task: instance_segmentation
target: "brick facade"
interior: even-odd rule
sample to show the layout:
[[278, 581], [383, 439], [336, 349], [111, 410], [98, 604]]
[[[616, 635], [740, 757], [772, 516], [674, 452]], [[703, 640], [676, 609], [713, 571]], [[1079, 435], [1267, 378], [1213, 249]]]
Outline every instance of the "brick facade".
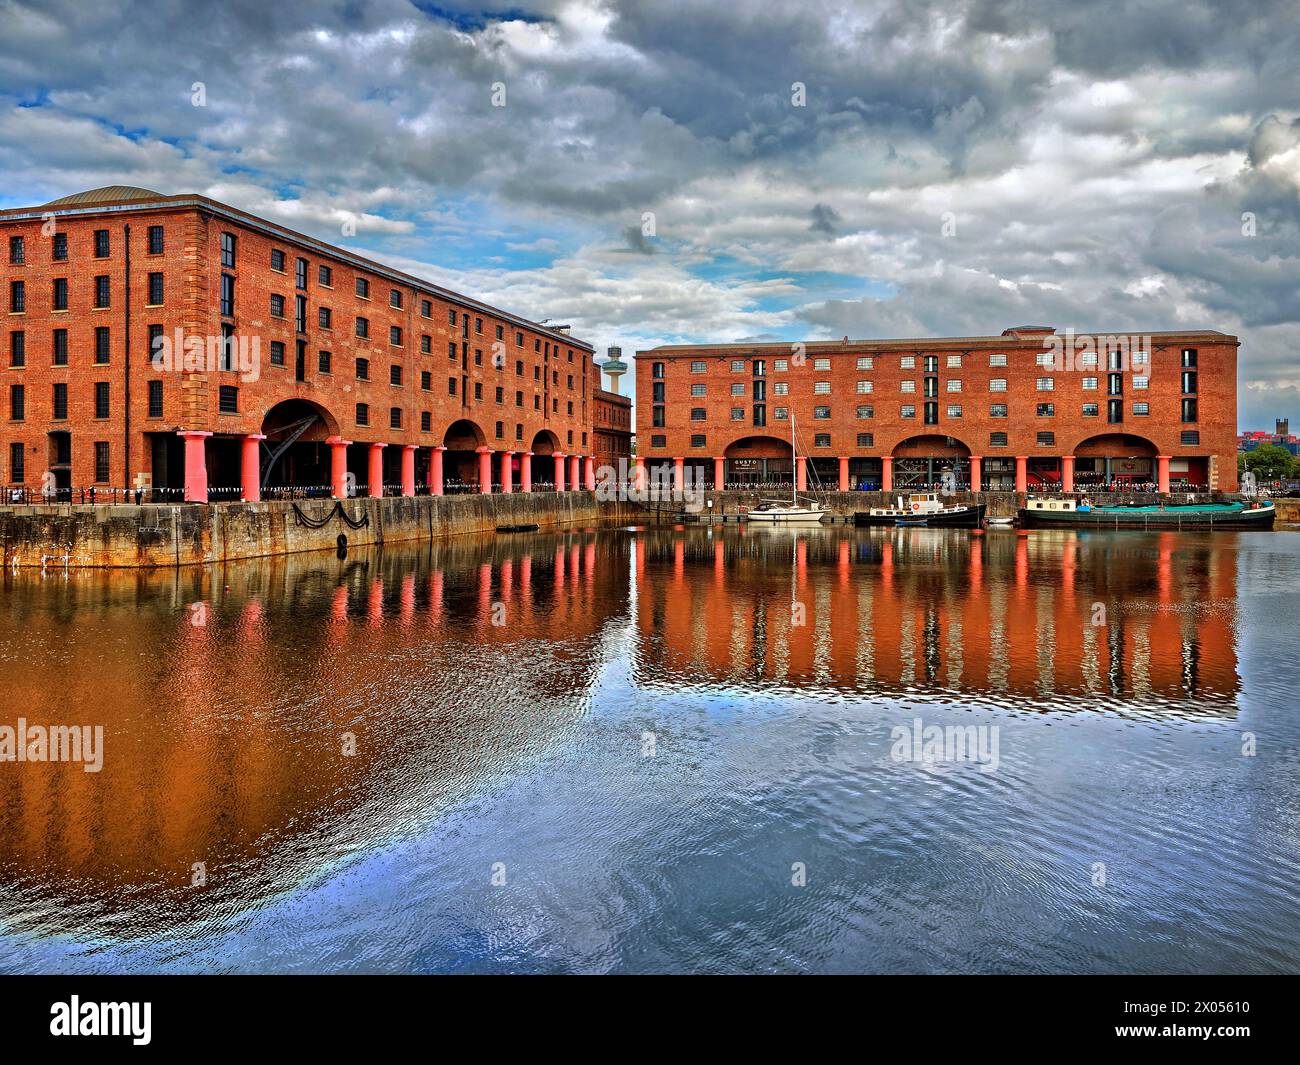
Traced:
[[617, 468], [620, 459], [630, 460], [633, 430], [631, 398], [599, 387], [595, 392], [594, 423], [595, 456], [598, 464]]
[[880, 341], [814, 342], [803, 344], [664, 346], [636, 354], [638, 457], [646, 466], [695, 466], [708, 484], [721, 466], [727, 483], [791, 479], [791, 415], [796, 419], [801, 475], [829, 487], [883, 487], [942, 482], [946, 474], [967, 485], [974, 469], [983, 488], [1079, 487], [1104, 482], [1236, 489], [1236, 338], [1216, 331], [1169, 332], [1126, 337], [1058, 333], [1049, 327], [1019, 327], [997, 336]]
[[[591, 457], [597, 372], [589, 345], [571, 337], [202, 197], [117, 188], [76, 196], [41, 207], [0, 212], [0, 301], [5, 317], [0, 364], [6, 379], [0, 401], [0, 481], [37, 488], [52, 468], [63, 486], [181, 485], [189, 459], [177, 431], [203, 431], [210, 484], [239, 486], [243, 440], [268, 435], [260, 456], [306, 420], [312, 423], [272, 474], [278, 482], [328, 480], [329, 440], [348, 441], [347, 468], [363, 480], [370, 472], [369, 444], [385, 444], [380, 469], [390, 486], [403, 479], [403, 446], [412, 444], [421, 486], [430, 480], [436, 447], [446, 447], [447, 481], [476, 483], [487, 459], [496, 485], [507, 468], [512, 486], [522, 487], [522, 458], [534, 451], [533, 480], [552, 481], [552, 454]], [[259, 353], [256, 371], [242, 374], [238, 362], [158, 370], [150, 360], [152, 332], [173, 340], [178, 329], [184, 338], [220, 338], [224, 331]], [[108, 307], [94, 307], [98, 277], [107, 277]], [[67, 308], [54, 307], [55, 279], [66, 279]], [[66, 365], [55, 354], [55, 330], [67, 330]], [[106, 355], [96, 355], [96, 328], [108, 329]], [[55, 410], [55, 387], [66, 385], [67, 411]], [[107, 231], [107, 256], [97, 257], [95, 231]], [[233, 306], [223, 306], [223, 274], [234, 286]], [[66, 243], [66, 260], [55, 260], [56, 243]], [[21, 419], [10, 404], [21, 394]], [[20, 284], [22, 309], [12, 304]]]

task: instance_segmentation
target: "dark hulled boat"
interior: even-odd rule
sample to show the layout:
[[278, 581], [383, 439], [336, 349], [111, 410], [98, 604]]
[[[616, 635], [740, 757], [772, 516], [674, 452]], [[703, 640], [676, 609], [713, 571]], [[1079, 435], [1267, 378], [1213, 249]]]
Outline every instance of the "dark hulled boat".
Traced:
[[912, 494], [906, 498], [897, 496], [896, 506], [874, 507], [867, 511], [854, 512], [854, 524], [860, 526], [901, 526], [978, 527], [983, 523], [985, 504], [944, 504], [934, 492]]
[[1221, 503], [1094, 506], [1085, 499], [1050, 497], [1030, 497], [1026, 506], [1019, 511], [1020, 525], [1030, 528], [1073, 528], [1198, 529], [1265, 529], [1273, 526], [1277, 511], [1271, 502], [1239, 501]]

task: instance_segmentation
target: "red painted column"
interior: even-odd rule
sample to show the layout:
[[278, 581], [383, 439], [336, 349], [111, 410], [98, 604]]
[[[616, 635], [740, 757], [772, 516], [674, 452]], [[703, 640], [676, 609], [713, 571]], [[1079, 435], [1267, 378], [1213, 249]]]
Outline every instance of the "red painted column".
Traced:
[[580, 457], [576, 455], [572, 455], [569, 459], [569, 483], [572, 490], [576, 491], [580, 490], [581, 482]]
[[184, 441], [185, 471], [184, 501], [208, 503], [208, 480], [206, 464], [205, 440], [213, 434], [208, 431], [177, 431]]
[[1027, 472], [1027, 456], [1015, 456], [1015, 490], [1019, 493], [1024, 493], [1028, 491]]
[[638, 456], [634, 456], [632, 460], [633, 464], [632, 475], [633, 489], [637, 491], [644, 491], [646, 486], [646, 468], [642, 459]]
[[1061, 457], [1062, 469], [1062, 491], [1066, 493], [1074, 492], [1074, 486], [1075, 457], [1070, 455]]
[[719, 491], [724, 490], [725, 484], [725, 457], [714, 457], [714, 490]]
[[431, 495], [440, 496], [444, 494], [443, 475], [444, 454], [447, 449], [443, 446], [435, 446], [432, 450], [429, 471], [429, 486]]
[[401, 466], [401, 490], [403, 496], [411, 497], [415, 496], [415, 459], [416, 445], [403, 445], [403, 450]]
[[680, 490], [684, 488], [684, 457], [674, 457], [674, 475], [673, 488]]
[[337, 436], [325, 440], [331, 449], [331, 480], [333, 497], [337, 499], [347, 498], [347, 448], [351, 442]]
[[884, 456], [882, 459], [882, 475], [881, 490], [887, 492], [892, 491], [893, 487], [892, 468], [892, 456]]
[[553, 459], [555, 489], [558, 493], [565, 491], [565, 456], [561, 453], [554, 453], [552, 457]]
[[982, 491], [982, 456], [972, 455], [969, 460], [970, 466], [970, 490], [974, 492], [978, 492]]
[[533, 456], [533, 452], [524, 452], [521, 456], [520, 481], [520, 491], [526, 493], [531, 493], [532, 489], [532, 482], [531, 459]]
[[476, 449], [479, 456], [479, 472], [480, 494], [491, 494], [492, 488], [492, 478], [491, 463], [492, 449], [485, 446]]
[[796, 477], [796, 487], [798, 491], [807, 491], [807, 478], [806, 457], [802, 456], [797, 456], [795, 469]]
[[501, 451], [500, 456], [500, 474], [501, 490], [503, 494], [510, 494], [513, 489], [513, 474], [512, 470], [514, 451]]
[[260, 458], [259, 454], [260, 442], [267, 438], [262, 434], [248, 434], [243, 439], [241, 447], [241, 480], [243, 492], [243, 501], [248, 502], [260, 502]]
[[849, 474], [849, 458], [845, 456], [839, 457], [839, 491], [847, 493], [850, 489]]
[[1157, 455], [1157, 475], [1158, 491], [1163, 494], [1170, 493], [1170, 464], [1171, 456], [1165, 455]]
[[584, 472], [584, 483], [587, 491], [595, 491], [596, 484], [595, 471], [595, 464], [594, 457], [590, 456], [585, 456], [583, 460]]
[[382, 443], [371, 443], [369, 447], [368, 460], [368, 495], [372, 498], [380, 498], [383, 494], [383, 467], [382, 452], [386, 445]]

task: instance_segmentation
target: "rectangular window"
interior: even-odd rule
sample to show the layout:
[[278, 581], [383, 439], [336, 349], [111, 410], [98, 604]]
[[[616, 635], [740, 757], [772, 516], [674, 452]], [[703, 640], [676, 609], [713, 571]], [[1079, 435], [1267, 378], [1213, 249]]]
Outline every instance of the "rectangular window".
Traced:
[[766, 360], [754, 360], [752, 366], [752, 372], [755, 377], [761, 377], [766, 375]]
[[900, 381], [900, 391], [903, 393], [907, 393], [911, 394], [916, 392], [916, 384], [915, 380], [908, 379]]
[[24, 281], [16, 280], [10, 282], [10, 313], [20, 313], [25, 312], [25, 286]]
[[110, 239], [108, 230], [95, 230], [93, 236], [93, 253], [95, 258], [107, 258], [110, 253]]
[[1132, 413], [1136, 416], [1145, 416], [1149, 414], [1149, 403], [1138, 401], [1133, 403], [1132, 408]]
[[731, 408], [731, 421], [744, 421], [744, 408]]
[[163, 382], [157, 379], [148, 381], [148, 417], [159, 417], [163, 417]]
[[1055, 352], [1048, 351], [1036, 354], [1036, 365], [1040, 367], [1055, 367]]
[[427, 319], [432, 318], [432, 302], [427, 299], [421, 299], [420, 310], [421, 316]]
[[331, 308], [321, 306], [318, 310], [318, 324], [319, 328], [326, 330], [332, 329], [332, 312]]
[[1197, 349], [1182, 349], [1181, 354], [1181, 366], [1184, 368], [1196, 368], [1198, 363], [1198, 353]]
[[690, 438], [690, 446], [693, 448], [701, 448], [706, 446], [706, 434], [692, 434]]
[[1186, 446], [1196, 446], [1200, 444], [1199, 430], [1183, 430], [1180, 435], [1180, 444]]
[[1099, 417], [1099, 405], [1094, 402], [1083, 403], [1081, 411], [1083, 417]]
[[1197, 393], [1198, 389], [1198, 373], [1194, 370], [1184, 370], [1181, 375], [1182, 392], [1184, 395]]
[[355, 404], [355, 421], [358, 426], [365, 426], [369, 425], [369, 412], [368, 403], [360, 402]]
[[[220, 236], [220, 261], [222, 268], [233, 269], [236, 263], [236, 238], [234, 234], [224, 231]], [[283, 268], [283, 253], [278, 253], [282, 259], [279, 267]], [[277, 253], [273, 252], [273, 268], [275, 265], [275, 257]]]
[[1054, 403], [1040, 403], [1036, 405], [1036, 415], [1040, 417], [1050, 417], [1054, 416]]
[[757, 427], [761, 427], [767, 425], [766, 410], [766, 405], [755, 405], [753, 408], [752, 424]]
[[874, 434], [870, 433], [858, 433], [856, 436], [856, 446], [863, 448], [869, 448], [874, 446]]
[[394, 364], [390, 366], [390, 384], [400, 386], [402, 383], [402, 365]]
[[1098, 378], [1094, 376], [1086, 376], [1082, 378], [1081, 386], [1083, 390], [1097, 390], [1098, 386]]
[[68, 362], [68, 330], [63, 328], [53, 330], [52, 345], [53, 349], [53, 365], [58, 366], [66, 366]]
[[774, 394], [776, 395], [783, 396], [788, 395], [789, 386], [787, 382], [774, 382]]
[[990, 379], [989, 388], [989, 392], [1006, 392], [1008, 384], [1007, 379], [1003, 378], [994, 378]]
[[110, 395], [108, 382], [95, 382], [94, 387], [94, 417], [100, 419], [108, 418], [110, 414]]
[[238, 387], [231, 385], [220, 385], [218, 407], [219, 413], [238, 413]]
[[323, 264], [318, 266], [318, 282], [319, 286], [328, 288], [332, 287], [332, 267]]
[[357, 380], [369, 380], [369, 360], [365, 358], [357, 358], [355, 361], [355, 372]]
[[959, 379], [948, 379], [947, 384], [946, 391], [950, 393], [958, 393], [962, 391], [962, 381]]
[[110, 306], [110, 298], [111, 294], [110, 277], [106, 275], [97, 275], [94, 281], [94, 308], [106, 308]]
[[308, 274], [309, 264], [306, 259], [300, 257], [296, 259], [295, 286], [298, 290], [306, 290], [308, 285]]
[[869, 394], [873, 393], [873, 382], [870, 380], [859, 380], [856, 384], [856, 394]]
[[95, 327], [94, 360], [95, 364], [107, 364], [110, 359], [110, 331], [108, 327]]
[[1132, 380], [1132, 386], [1134, 390], [1147, 390], [1149, 386], [1149, 378], [1142, 376], [1135, 376]]
[[814, 383], [814, 395], [826, 395], [831, 393], [831, 383], [828, 381], [819, 381]]
[[11, 482], [20, 483], [25, 479], [25, 455], [23, 445], [20, 441], [10, 444], [10, 458]]
[[95, 441], [94, 446], [95, 472], [94, 477], [95, 483], [107, 483], [110, 478], [110, 444], [106, 441]]
[[402, 346], [402, 329], [397, 326], [390, 326], [390, 345], [395, 346]]
[[1000, 403], [990, 404], [990, 417], [999, 418], [1004, 418], [1008, 416], [1008, 408], [1006, 404]]
[[278, 272], [284, 273], [286, 260], [285, 252], [274, 248], [271, 252], [271, 270]]
[[707, 412], [705, 408], [692, 408], [690, 412], [690, 419], [693, 421], [705, 421], [707, 418]]
[[1036, 391], [1054, 391], [1054, 378], [1048, 377], [1040, 377], [1036, 379]]
[[1097, 352], [1084, 352], [1079, 355], [1078, 366], [1085, 368], [1095, 368], [1099, 366], [1099, 358]]
[[692, 361], [690, 365], [690, 373], [705, 373], [707, 369], [707, 364], [703, 361]]
[[65, 420], [68, 415], [68, 387], [66, 383], [60, 382], [53, 384], [52, 397], [52, 417], [57, 420]]
[[874, 410], [873, 406], [867, 405], [861, 405], [856, 408], [856, 417], [859, 419], [869, 419], [874, 417]]
[[[403, 412], [401, 407], [392, 407], [390, 410], [390, 429], [401, 429], [403, 422]], [[498, 430], [498, 436], [502, 435]]]
[[775, 420], [788, 420], [788, 408], [784, 407], [775, 407], [773, 413]]
[[68, 242], [66, 233], [55, 233], [52, 239], [52, 259], [55, 261], [66, 261], [68, 257]]
[[907, 419], [915, 418], [916, 414], [916, 409], [914, 405], [904, 405], [900, 407], [900, 418]]
[[328, 374], [332, 373], [332, 355], [330, 351], [321, 349], [318, 353], [318, 371], [323, 374]]
[[25, 332], [20, 330], [10, 332], [10, 367], [25, 367]]
[[22, 421], [25, 417], [25, 387], [20, 384], [11, 384], [10, 389], [10, 419], [14, 421]]
[[652, 377], [655, 379], [663, 379], [665, 375], [665, 364], [662, 362], [652, 363]]
[[779, 373], [783, 373], [788, 371], [788, 359], [776, 359], [774, 362], [774, 372]]
[[394, 308], [401, 309], [403, 304], [403, 300], [401, 291], [393, 288], [390, 292], [390, 306]]
[[813, 369], [816, 371], [830, 371], [830, 358], [818, 358], [814, 360]]
[[295, 331], [301, 333], [305, 333], [307, 326], [307, 298], [301, 294], [295, 295]]
[[746, 365], [744, 360], [732, 360], [730, 365], [732, 373], [745, 373]]
[[870, 356], [857, 357], [856, 365], [857, 370], [870, 370], [874, 368], [874, 359]]
[[25, 249], [24, 238], [21, 236], [11, 236], [9, 239], [9, 263], [15, 265], [23, 265], [25, 262]]
[[1007, 355], [1004, 353], [991, 353], [989, 357], [989, 363], [990, 367], [1003, 367], [1007, 366]]
[[1036, 435], [1036, 443], [1041, 446], [1050, 446], [1055, 444], [1055, 439], [1054, 432], [1050, 431], [1039, 431]]
[[900, 369], [915, 369], [915, 356], [902, 356], [900, 359]]
[[[478, 335], [483, 333], [483, 322], [482, 318], [476, 317], [475, 320], [475, 331]], [[500, 431], [497, 436], [503, 435]]]
[[706, 397], [706, 385], [701, 383], [702, 384], [691, 384], [691, 396], [694, 398]]
[[813, 408], [813, 416], [815, 420], [829, 420], [831, 416], [831, 409], [827, 406], [817, 406]]
[[270, 294], [270, 315], [275, 318], [284, 318], [285, 314], [285, 299], [283, 295], [275, 294]]
[[148, 254], [162, 254], [164, 250], [164, 227], [159, 225], [148, 226], [147, 237], [147, 248]]
[[232, 275], [222, 273], [220, 287], [220, 312], [222, 316], [233, 316], [235, 312], [235, 279]]
[[745, 396], [745, 385], [742, 383], [733, 383], [731, 386], [731, 396]]
[[946, 368], [960, 368], [962, 365], [962, 356], [959, 354], [949, 354], [946, 359]]
[[357, 317], [355, 324], [355, 335], [359, 338], [369, 338], [369, 320], [363, 317]]
[[357, 277], [355, 283], [355, 291], [357, 296], [361, 298], [369, 299], [370, 295], [370, 284], [367, 278], [361, 277]]
[[162, 272], [151, 272], [148, 276], [148, 295], [147, 304], [157, 306], [164, 304], [164, 276]]
[[948, 405], [946, 409], [947, 411], [947, 416], [951, 418], [960, 418], [962, 415], [962, 407], [959, 405]]
[[1107, 406], [1108, 408], [1108, 423], [1121, 423], [1123, 420], [1123, 409], [1122, 400], [1108, 400]]
[[814, 446], [820, 448], [829, 448], [831, 445], [831, 437], [829, 433], [816, 433], [814, 439]]

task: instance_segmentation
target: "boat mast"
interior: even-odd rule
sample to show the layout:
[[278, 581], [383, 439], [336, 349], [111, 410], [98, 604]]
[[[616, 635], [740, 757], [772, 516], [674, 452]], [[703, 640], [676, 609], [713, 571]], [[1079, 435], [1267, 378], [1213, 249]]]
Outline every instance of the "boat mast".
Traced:
[[792, 472], [792, 505], [797, 505], [798, 501], [797, 496], [797, 455], [795, 441], [795, 416], [792, 410], [791, 416]]

